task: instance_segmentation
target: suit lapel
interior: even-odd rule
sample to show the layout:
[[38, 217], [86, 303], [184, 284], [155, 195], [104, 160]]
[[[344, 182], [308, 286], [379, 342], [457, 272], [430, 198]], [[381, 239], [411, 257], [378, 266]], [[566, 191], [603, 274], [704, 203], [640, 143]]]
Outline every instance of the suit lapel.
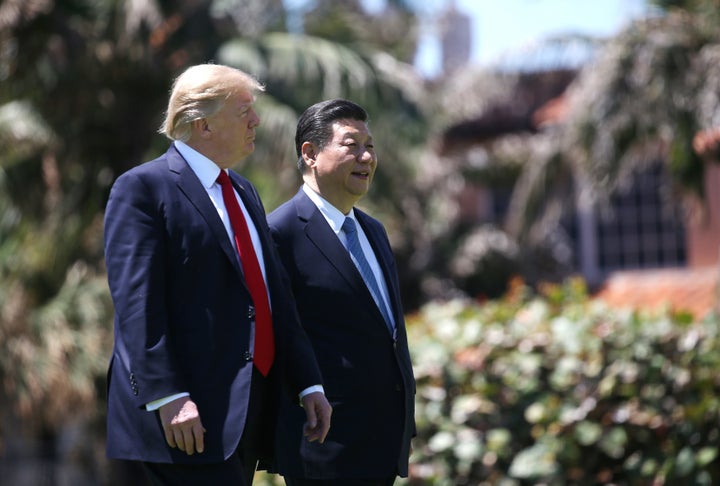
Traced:
[[347, 251], [329, 225], [320, 211], [301, 189], [294, 198], [300, 221], [304, 226], [304, 230], [308, 239], [338, 272], [343, 279], [356, 291], [367, 297], [374, 305], [374, 301], [361, 276], [351, 259]]
[[[300, 221], [305, 225], [304, 230], [308, 239], [339, 273], [342, 278], [350, 285], [359, 296], [364, 296], [368, 308], [373, 309], [379, 322], [386, 328], [385, 321], [362, 277], [346, 249], [330, 227], [320, 211], [301, 189], [294, 198]], [[389, 288], [391, 287], [388, 275], [386, 260], [378, 258]], [[371, 243], [376, 254], [383, 253], [378, 251], [372, 238]], [[393, 317], [398, 322], [397, 314], [393, 308]], [[395, 301], [390, 290], [391, 298]], [[367, 225], [363, 225], [364, 231]]]
[[231, 243], [221, 219], [206, 190], [185, 160], [172, 145], [167, 153], [169, 170], [177, 175], [177, 185], [180, 190], [197, 210], [205, 221], [234, 268], [242, 277], [242, 273], [236, 251]]
[[[265, 267], [266, 280], [270, 280], [270, 268], [273, 262], [270, 252], [271, 244], [269, 231], [266, 231], [267, 223], [263, 207], [257, 202], [257, 198], [252, 194], [248, 182], [232, 172], [230, 174], [232, 182], [250, 216], [259, 236], [261, 242], [263, 259]], [[267, 281], [265, 285], [269, 285]]]

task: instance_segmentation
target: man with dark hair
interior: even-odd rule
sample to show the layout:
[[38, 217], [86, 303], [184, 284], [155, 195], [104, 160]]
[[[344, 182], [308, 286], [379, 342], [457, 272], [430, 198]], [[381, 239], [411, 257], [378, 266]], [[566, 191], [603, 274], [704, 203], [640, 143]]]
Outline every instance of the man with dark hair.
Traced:
[[287, 401], [281, 405], [278, 433], [283, 439], [277, 450], [277, 466], [289, 486], [332, 485], [354, 486], [391, 485], [397, 476], [407, 476], [411, 438], [414, 434], [414, 398], [415, 386], [409, 352], [395, 264], [387, 236], [381, 223], [353, 206], [368, 192], [377, 166], [377, 160], [365, 110], [351, 101], [336, 99], [315, 104], [306, 110], [299, 119], [295, 138], [298, 164], [304, 183], [296, 195], [268, 216], [270, 229], [290, 278], [302, 324], [311, 340], [322, 372], [326, 394], [333, 408], [333, 426], [323, 444], [304, 442], [296, 431], [303, 418]]

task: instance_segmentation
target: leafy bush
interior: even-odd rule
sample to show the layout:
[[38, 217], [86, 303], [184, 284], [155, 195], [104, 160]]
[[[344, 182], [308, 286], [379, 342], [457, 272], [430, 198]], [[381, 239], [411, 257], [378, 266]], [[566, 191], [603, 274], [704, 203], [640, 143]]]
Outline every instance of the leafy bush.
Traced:
[[408, 319], [408, 330], [418, 386], [416, 417], [419, 431], [414, 443], [410, 484], [455, 485], [570, 485], [615, 484], [619, 485], [720, 484], [720, 353], [719, 320], [716, 314], [697, 321], [686, 314], [661, 311], [654, 314], [613, 309], [589, 298], [583, 281], [571, 280], [560, 286], [546, 286], [537, 294], [516, 283], [505, 298], [481, 304], [462, 300], [428, 304]]

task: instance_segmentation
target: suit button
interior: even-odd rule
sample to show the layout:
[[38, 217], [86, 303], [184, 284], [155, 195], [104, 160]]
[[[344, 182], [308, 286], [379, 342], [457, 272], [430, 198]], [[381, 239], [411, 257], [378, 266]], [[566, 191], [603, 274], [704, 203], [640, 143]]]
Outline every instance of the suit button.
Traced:
[[252, 361], [253, 357], [251, 353], [249, 351], [245, 351], [243, 356], [246, 362]]
[[249, 319], [254, 319], [255, 317], [255, 310], [254, 306], [250, 305], [248, 308], [248, 314], [247, 314]]
[[402, 386], [400, 384], [396, 384], [395, 386], [395, 390], [398, 392], [401, 392], [402, 390]]

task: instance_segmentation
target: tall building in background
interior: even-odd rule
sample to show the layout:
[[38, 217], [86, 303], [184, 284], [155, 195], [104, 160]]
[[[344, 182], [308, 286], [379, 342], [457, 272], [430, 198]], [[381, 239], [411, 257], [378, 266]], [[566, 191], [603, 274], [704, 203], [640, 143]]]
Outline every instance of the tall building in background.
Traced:
[[439, 29], [443, 74], [447, 75], [464, 66], [468, 63], [470, 59], [472, 39], [472, 20], [469, 15], [458, 10], [455, 0], [450, 0], [440, 15], [439, 20]]

